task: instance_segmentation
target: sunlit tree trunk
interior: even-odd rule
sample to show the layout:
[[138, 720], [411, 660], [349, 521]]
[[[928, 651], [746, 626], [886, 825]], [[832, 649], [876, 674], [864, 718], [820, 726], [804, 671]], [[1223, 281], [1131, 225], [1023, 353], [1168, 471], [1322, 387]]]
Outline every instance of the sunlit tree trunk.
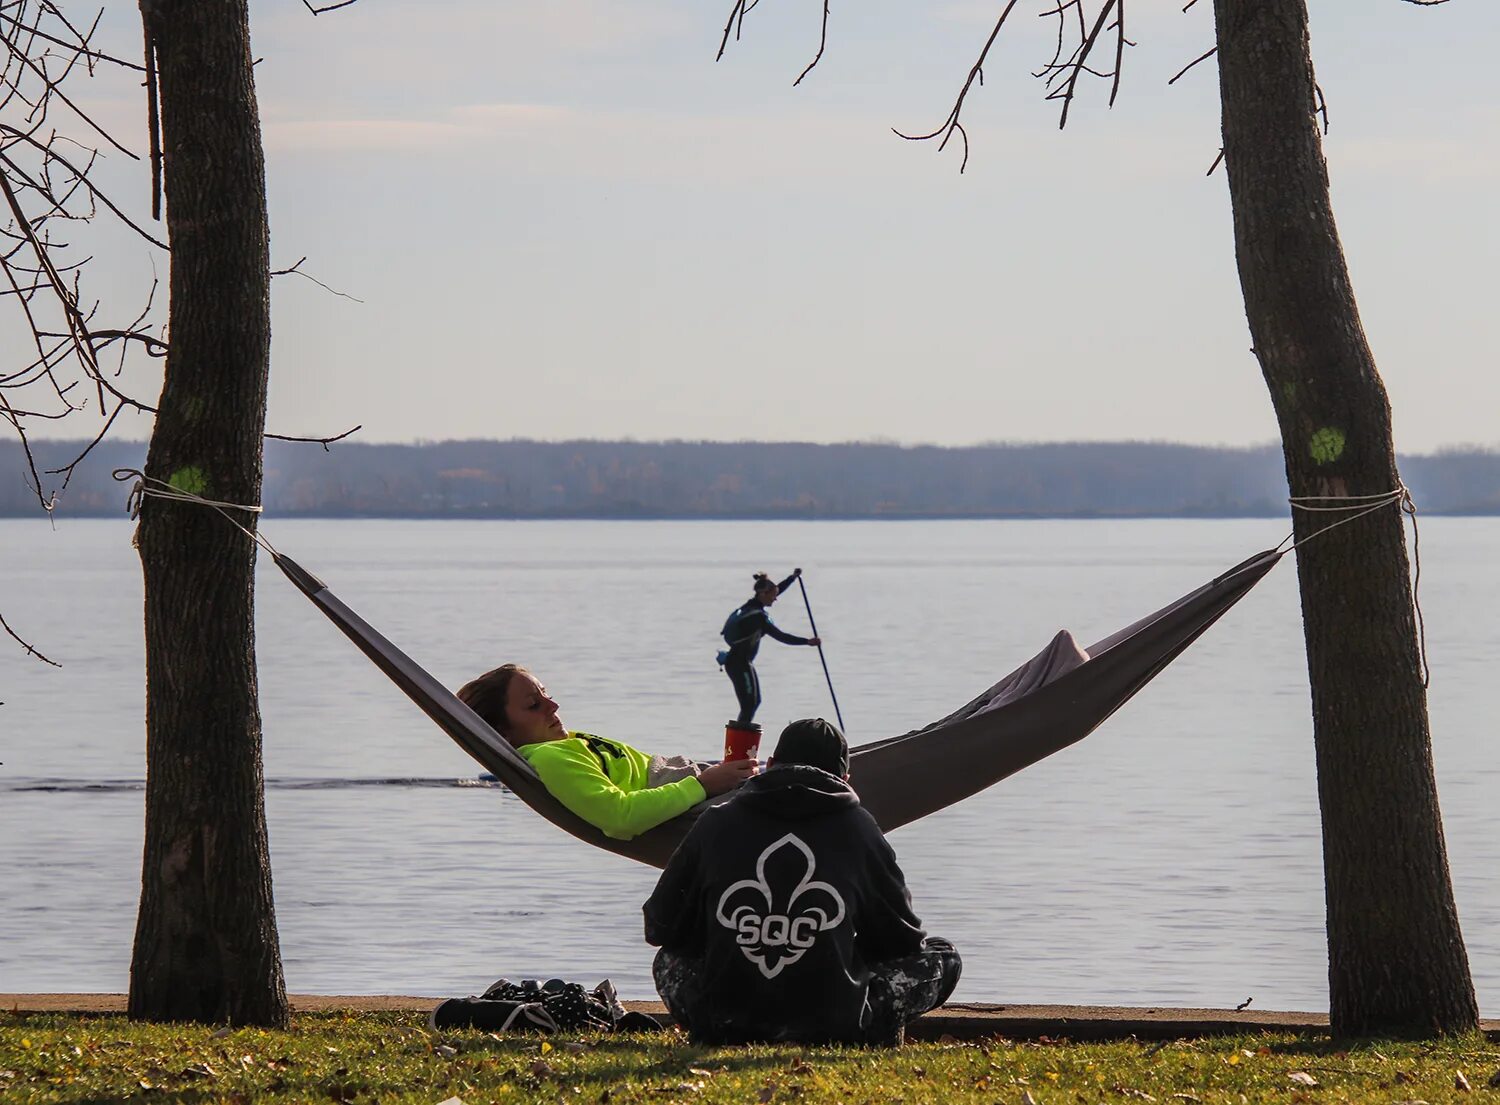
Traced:
[[[129, 1011], [132, 1018], [270, 1025], [285, 1024], [288, 1012], [276, 932], [266, 831], [252, 608], [255, 544], [216, 512], [205, 507], [148, 498], [137, 534], [145, 585], [148, 774], [142, 891], [131, 974]], [[205, 497], [239, 505], [258, 503], [269, 358], [269, 266], [263, 154], [254, 88], [246, 0], [142, 0], [141, 8], [158, 57], [167, 226], [171, 249], [169, 342], [164, 385], [147, 463], [147, 476]], [[230, 511], [247, 528], [255, 525], [253, 514]]]
[[[1332, 1028], [1341, 1036], [1388, 1032], [1459, 1032], [1477, 1027], [1477, 1007], [1451, 887], [1438, 803], [1401, 513], [1389, 505], [1311, 539], [1296, 550], [1311, 686], [1325, 869]], [[1360, 321], [1333, 215], [1318, 125], [1305, 0], [1215, 0], [1225, 163], [1229, 179], [1238, 265], [1252, 339], [1280, 424], [1288, 482], [1293, 497], [1379, 495], [1399, 487], [1387, 398]], [[1355, 513], [1293, 512], [1298, 540]]]

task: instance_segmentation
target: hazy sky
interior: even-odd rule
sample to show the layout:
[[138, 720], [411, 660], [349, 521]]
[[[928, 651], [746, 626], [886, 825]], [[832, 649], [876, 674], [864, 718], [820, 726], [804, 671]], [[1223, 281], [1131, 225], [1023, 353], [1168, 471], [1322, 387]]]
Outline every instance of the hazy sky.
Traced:
[[[817, 48], [819, 0], [762, 0], [721, 62], [713, 60], [730, 5], [699, 0], [424, 0], [367, 0], [314, 19], [297, 0], [251, 0], [268, 161], [274, 266], [295, 263], [359, 303], [290, 276], [275, 281], [271, 430], [296, 434], [330, 434], [361, 422], [366, 442], [480, 437], [861, 440], [944, 443], [1127, 438], [1244, 445], [1275, 440], [1275, 420], [1249, 344], [1233, 257], [1226, 177], [1204, 174], [1218, 151], [1217, 71], [1210, 60], [1168, 88], [1167, 79], [1213, 44], [1211, 4], [1133, 3], [1124, 87], [1111, 111], [1104, 81], [1087, 86], [1064, 132], [1032, 71], [1050, 56], [1054, 22], [1036, 17], [1050, 2], [1021, 4], [965, 111], [971, 154], [900, 140], [890, 130], [929, 131], [942, 122], [999, 9], [999, 1], [833, 3], [827, 54], [798, 89], [791, 84]], [[1393, 0], [1313, 0], [1313, 54], [1333, 125], [1326, 140], [1336, 211], [1366, 328], [1393, 401], [1398, 449], [1420, 452], [1455, 444], [1500, 445], [1500, 383], [1492, 327], [1500, 252], [1500, 92], [1487, 66], [1500, 26], [1496, 0], [1458, 0], [1430, 9]], [[139, 88], [105, 78], [88, 94], [91, 107], [143, 147]], [[138, 300], [151, 263], [135, 246], [96, 270], [93, 295]], [[123, 54], [140, 51], [133, 4], [112, 4], [105, 30]]]

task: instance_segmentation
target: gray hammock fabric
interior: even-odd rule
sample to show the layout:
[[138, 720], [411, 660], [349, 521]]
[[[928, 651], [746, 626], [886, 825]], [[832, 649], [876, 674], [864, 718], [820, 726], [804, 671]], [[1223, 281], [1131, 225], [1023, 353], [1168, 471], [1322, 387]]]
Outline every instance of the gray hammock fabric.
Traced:
[[[851, 749], [850, 782], [883, 830], [887, 832], [954, 803], [1089, 735], [1241, 598], [1280, 560], [1280, 551], [1258, 553], [1188, 595], [1083, 650], [1062, 630], [1043, 651], [960, 709], [925, 728]], [[628, 841], [613, 840], [566, 809], [547, 792], [536, 773], [514, 748], [449, 690], [344, 604], [322, 582], [284, 555], [274, 560], [291, 581], [449, 736], [536, 812], [585, 842], [653, 866], [663, 867], [695, 817], [710, 802]]]

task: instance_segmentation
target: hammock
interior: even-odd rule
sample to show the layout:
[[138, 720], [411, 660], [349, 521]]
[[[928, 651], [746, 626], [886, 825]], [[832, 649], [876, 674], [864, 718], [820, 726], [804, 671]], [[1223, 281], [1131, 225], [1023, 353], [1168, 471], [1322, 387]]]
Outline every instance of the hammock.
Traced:
[[[1259, 553], [1175, 602], [1083, 650], [1063, 630], [1044, 650], [956, 712], [926, 727], [851, 750], [850, 777], [862, 803], [887, 832], [969, 796], [1090, 734], [1241, 598], [1280, 560], [1280, 550]], [[283, 554], [273, 558], [290, 580], [449, 736], [536, 812], [588, 844], [661, 868], [705, 805], [732, 797], [724, 794], [629, 841], [614, 840], [569, 811], [547, 792], [534, 770], [511, 745], [443, 685], [344, 604], [322, 582]]]

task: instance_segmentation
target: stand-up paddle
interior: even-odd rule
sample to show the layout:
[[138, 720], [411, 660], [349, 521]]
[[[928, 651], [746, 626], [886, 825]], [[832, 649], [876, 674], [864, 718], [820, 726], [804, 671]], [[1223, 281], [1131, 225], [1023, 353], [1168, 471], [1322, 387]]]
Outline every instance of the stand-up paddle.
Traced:
[[[821, 640], [817, 647], [825, 676], [838, 720], [840, 728], [847, 734], [839, 708], [821, 643]], [[820, 637], [817, 629], [815, 620], [811, 609], [802, 575], [798, 574], [797, 579], [808, 615], [812, 635], [815, 639]]]

